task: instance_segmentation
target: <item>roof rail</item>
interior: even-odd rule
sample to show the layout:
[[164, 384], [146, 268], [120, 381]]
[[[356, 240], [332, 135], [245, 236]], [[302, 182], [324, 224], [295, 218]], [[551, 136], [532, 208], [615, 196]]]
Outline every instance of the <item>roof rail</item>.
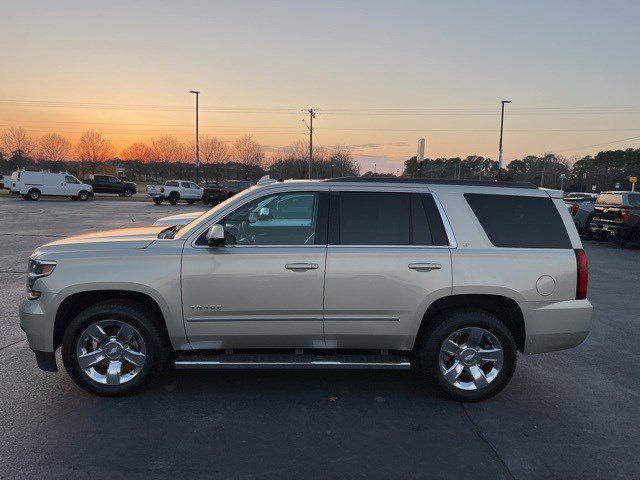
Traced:
[[450, 185], [474, 186], [510, 188], [531, 189], [535, 189], [539, 188], [535, 184], [528, 182], [494, 181], [474, 180], [456, 180], [415, 178], [403, 177], [355, 177], [340, 177], [323, 180], [326, 182], [337, 183], [394, 183], [417, 184]]

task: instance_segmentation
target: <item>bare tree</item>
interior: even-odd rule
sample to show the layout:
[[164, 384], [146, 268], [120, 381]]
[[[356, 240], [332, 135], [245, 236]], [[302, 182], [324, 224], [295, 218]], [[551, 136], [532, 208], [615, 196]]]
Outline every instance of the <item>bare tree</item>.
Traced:
[[135, 142], [122, 150], [121, 155], [124, 160], [133, 161], [141, 161], [143, 162], [150, 161], [152, 153], [150, 147], [146, 144], [142, 142]]
[[229, 161], [233, 158], [233, 154], [232, 150], [228, 144], [222, 140], [216, 137], [212, 137], [205, 135], [200, 137], [200, 158], [203, 163], [225, 163]]
[[38, 157], [43, 160], [52, 161], [61, 161], [69, 158], [72, 148], [71, 142], [67, 138], [55, 133], [51, 133], [40, 138], [38, 152]]
[[36, 144], [23, 127], [17, 127], [13, 126], [2, 132], [0, 139], [1, 143], [6, 155], [9, 156], [14, 152], [19, 150], [26, 156], [30, 156], [34, 154], [36, 149]]
[[[358, 166], [349, 150], [345, 148], [328, 149], [324, 147], [314, 147], [312, 169], [315, 178], [325, 178], [339, 176], [348, 176], [357, 175], [359, 170]], [[307, 178], [308, 172], [308, 162], [309, 146], [307, 142], [298, 142], [290, 146], [282, 148], [274, 155], [272, 164], [270, 165], [269, 172], [274, 178]]]
[[150, 147], [150, 159], [157, 162], [161, 161], [174, 162], [181, 162], [186, 160], [189, 152], [185, 145], [179, 141], [174, 137], [170, 135], [164, 135], [160, 137], [152, 139]]
[[88, 162], [91, 166], [93, 173], [96, 171], [96, 164], [113, 158], [114, 152], [112, 144], [107, 140], [103, 138], [101, 133], [96, 131], [86, 131], [79, 139], [75, 149], [78, 159], [83, 162]]
[[265, 160], [265, 155], [262, 146], [255, 141], [251, 135], [246, 135], [236, 140], [233, 147], [235, 159], [240, 163], [247, 165], [251, 165], [261, 167]]

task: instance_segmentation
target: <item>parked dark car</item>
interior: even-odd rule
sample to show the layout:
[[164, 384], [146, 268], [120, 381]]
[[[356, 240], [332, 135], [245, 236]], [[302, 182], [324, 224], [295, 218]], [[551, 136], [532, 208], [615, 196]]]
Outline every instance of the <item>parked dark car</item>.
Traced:
[[228, 190], [223, 187], [217, 183], [207, 183], [203, 185], [204, 191], [203, 195], [202, 200], [203, 205], [216, 205], [230, 197], [231, 195]]
[[564, 201], [572, 217], [578, 231], [582, 234], [590, 235], [590, 226], [594, 213], [594, 208], [597, 196], [597, 194], [592, 193], [572, 192], [564, 195]]
[[95, 193], [108, 193], [117, 194], [121, 196], [129, 197], [137, 192], [137, 186], [135, 182], [124, 181], [114, 176], [104, 175], [94, 175], [94, 179], [88, 182], [92, 186]]
[[618, 244], [623, 245], [630, 242], [636, 242], [640, 241], [640, 192], [613, 191], [611, 192], [603, 192], [597, 198], [594, 210], [594, 216], [591, 222], [590, 230], [593, 238], [604, 239], [608, 239]]
[[229, 196], [232, 196], [252, 186], [253, 186], [253, 182], [246, 180], [227, 180], [223, 182], [223, 187], [229, 192]]

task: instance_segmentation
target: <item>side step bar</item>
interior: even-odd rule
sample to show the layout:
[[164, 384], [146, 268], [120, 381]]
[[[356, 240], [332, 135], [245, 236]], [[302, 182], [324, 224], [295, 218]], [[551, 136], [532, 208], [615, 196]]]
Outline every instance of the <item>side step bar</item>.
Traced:
[[215, 354], [213, 355], [194, 355], [178, 357], [174, 365], [176, 369], [192, 370], [209, 369], [343, 369], [408, 370], [412, 367], [409, 358], [397, 355], [335, 355], [331, 356], [298, 354]]

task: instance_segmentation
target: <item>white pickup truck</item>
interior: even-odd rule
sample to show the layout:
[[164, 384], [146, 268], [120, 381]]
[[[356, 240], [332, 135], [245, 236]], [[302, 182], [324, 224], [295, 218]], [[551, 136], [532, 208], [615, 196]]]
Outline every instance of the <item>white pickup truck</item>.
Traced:
[[172, 205], [176, 205], [181, 200], [185, 200], [187, 203], [192, 204], [202, 199], [204, 189], [193, 182], [182, 180], [169, 180], [163, 185], [147, 185], [147, 194], [152, 197], [154, 203], [160, 205], [165, 199]]

